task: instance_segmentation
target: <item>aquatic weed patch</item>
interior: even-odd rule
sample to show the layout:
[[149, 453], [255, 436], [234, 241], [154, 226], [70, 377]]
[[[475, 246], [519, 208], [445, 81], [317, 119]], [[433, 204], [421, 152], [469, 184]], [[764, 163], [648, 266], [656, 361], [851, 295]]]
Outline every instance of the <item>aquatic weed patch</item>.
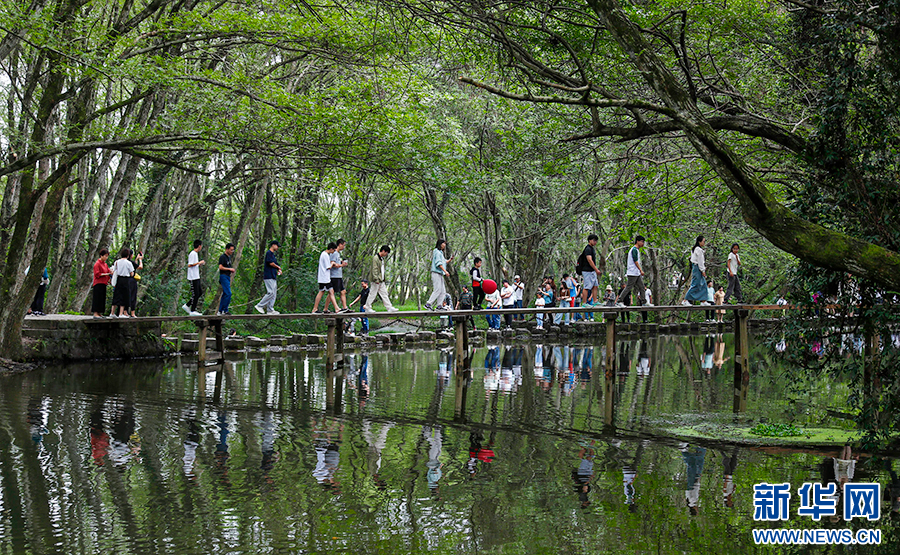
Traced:
[[804, 431], [801, 429], [791, 424], [786, 424], [778, 423], [774, 424], [768, 423], [760, 423], [749, 430], [749, 433], [760, 436], [769, 437], [791, 437], [804, 435]]

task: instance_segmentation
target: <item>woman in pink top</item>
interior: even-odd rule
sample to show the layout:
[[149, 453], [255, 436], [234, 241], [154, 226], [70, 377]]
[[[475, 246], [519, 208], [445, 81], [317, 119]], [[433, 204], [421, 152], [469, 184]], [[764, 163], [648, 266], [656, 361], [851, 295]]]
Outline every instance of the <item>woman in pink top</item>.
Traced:
[[107, 287], [112, 273], [107, 264], [109, 253], [108, 249], [103, 249], [99, 252], [100, 256], [93, 266], [93, 281], [92, 310], [94, 318], [103, 318], [102, 314], [105, 313]]

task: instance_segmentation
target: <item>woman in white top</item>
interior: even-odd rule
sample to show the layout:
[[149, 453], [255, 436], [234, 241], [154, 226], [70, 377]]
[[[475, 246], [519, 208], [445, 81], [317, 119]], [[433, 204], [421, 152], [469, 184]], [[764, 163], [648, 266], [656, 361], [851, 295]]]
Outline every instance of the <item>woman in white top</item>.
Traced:
[[692, 276], [691, 285], [685, 296], [685, 299], [682, 304], [689, 305], [694, 301], [701, 301], [708, 304], [707, 294], [705, 256], [703, 248], [705, 245], [705, 239], [702, 235], [697, 237], [695, 244], [692, 249], [690, 259], [692, 271]]
[[129, 258], [132, 255], [130, 249], [124, 248], [120, 253], [120, 257], [114, 264], [112, 271], [115, 281], [112, 305], [112, 312], [109, 317], [116, 317], [116, 306], [119, 310], [118, 318], [127, 318], [131, 303], [132, 283], [134, 279], [135, 268]]

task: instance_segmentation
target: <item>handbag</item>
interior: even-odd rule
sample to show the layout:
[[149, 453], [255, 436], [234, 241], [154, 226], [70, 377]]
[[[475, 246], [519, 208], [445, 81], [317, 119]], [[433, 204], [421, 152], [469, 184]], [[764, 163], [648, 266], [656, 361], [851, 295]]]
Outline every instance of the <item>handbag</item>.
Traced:
[[118, 261], [114, 263], [112, 276], [110, 282], [111, 286], [115, 287], [117, 283], [118, 274], [116, 272]]

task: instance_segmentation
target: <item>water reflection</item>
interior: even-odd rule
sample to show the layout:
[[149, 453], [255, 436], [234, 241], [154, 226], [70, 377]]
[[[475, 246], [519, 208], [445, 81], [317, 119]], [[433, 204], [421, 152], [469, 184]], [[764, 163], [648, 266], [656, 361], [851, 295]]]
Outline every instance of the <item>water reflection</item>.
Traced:
[[[724, 539], [738, 552], [751, 550], [752, 485], [760, 481], [803, 483], [820, 471], [823, 481], [838, 483], [850, 476], [883, 481], [887, 507], [900, 511], [900, 485], [894, 463], [832, 449], [771, 449], [712, 441], [682, 442], [665, 430], [673, 423], [734, 422], [730, 399], [734, 385], [728, 336], [713, 335], [688, 338], [649, 338], [620, 344], [612, 354], [595, 345], [505, 345], [466, 350], [458, 366], [453, 350], [337, 354], [331, 371], [323, 360], [297, 354], [263, 360], [240, 360], [203, 368], [178, 360], [57, 368], [6, 378], [0, 391], [0, 544], [13, 553], [250, 553], [342, 551], [439, 552], [573, 552], [573, 545], [613, 545], [625, 552], [718, 552]], [[785, 394], [786, 383], [797, 378], [764, 354], [757, 348], [741, 419], [795, 420], [804, 414]], [[834, 407], [845, 400], [838, 384], [810, 384], [809, 405]], [[614, 361], [611, 372], [593, 372], [595, 358]], [[885, 522], [885, 550], [897, 538], [891, 523]]]

